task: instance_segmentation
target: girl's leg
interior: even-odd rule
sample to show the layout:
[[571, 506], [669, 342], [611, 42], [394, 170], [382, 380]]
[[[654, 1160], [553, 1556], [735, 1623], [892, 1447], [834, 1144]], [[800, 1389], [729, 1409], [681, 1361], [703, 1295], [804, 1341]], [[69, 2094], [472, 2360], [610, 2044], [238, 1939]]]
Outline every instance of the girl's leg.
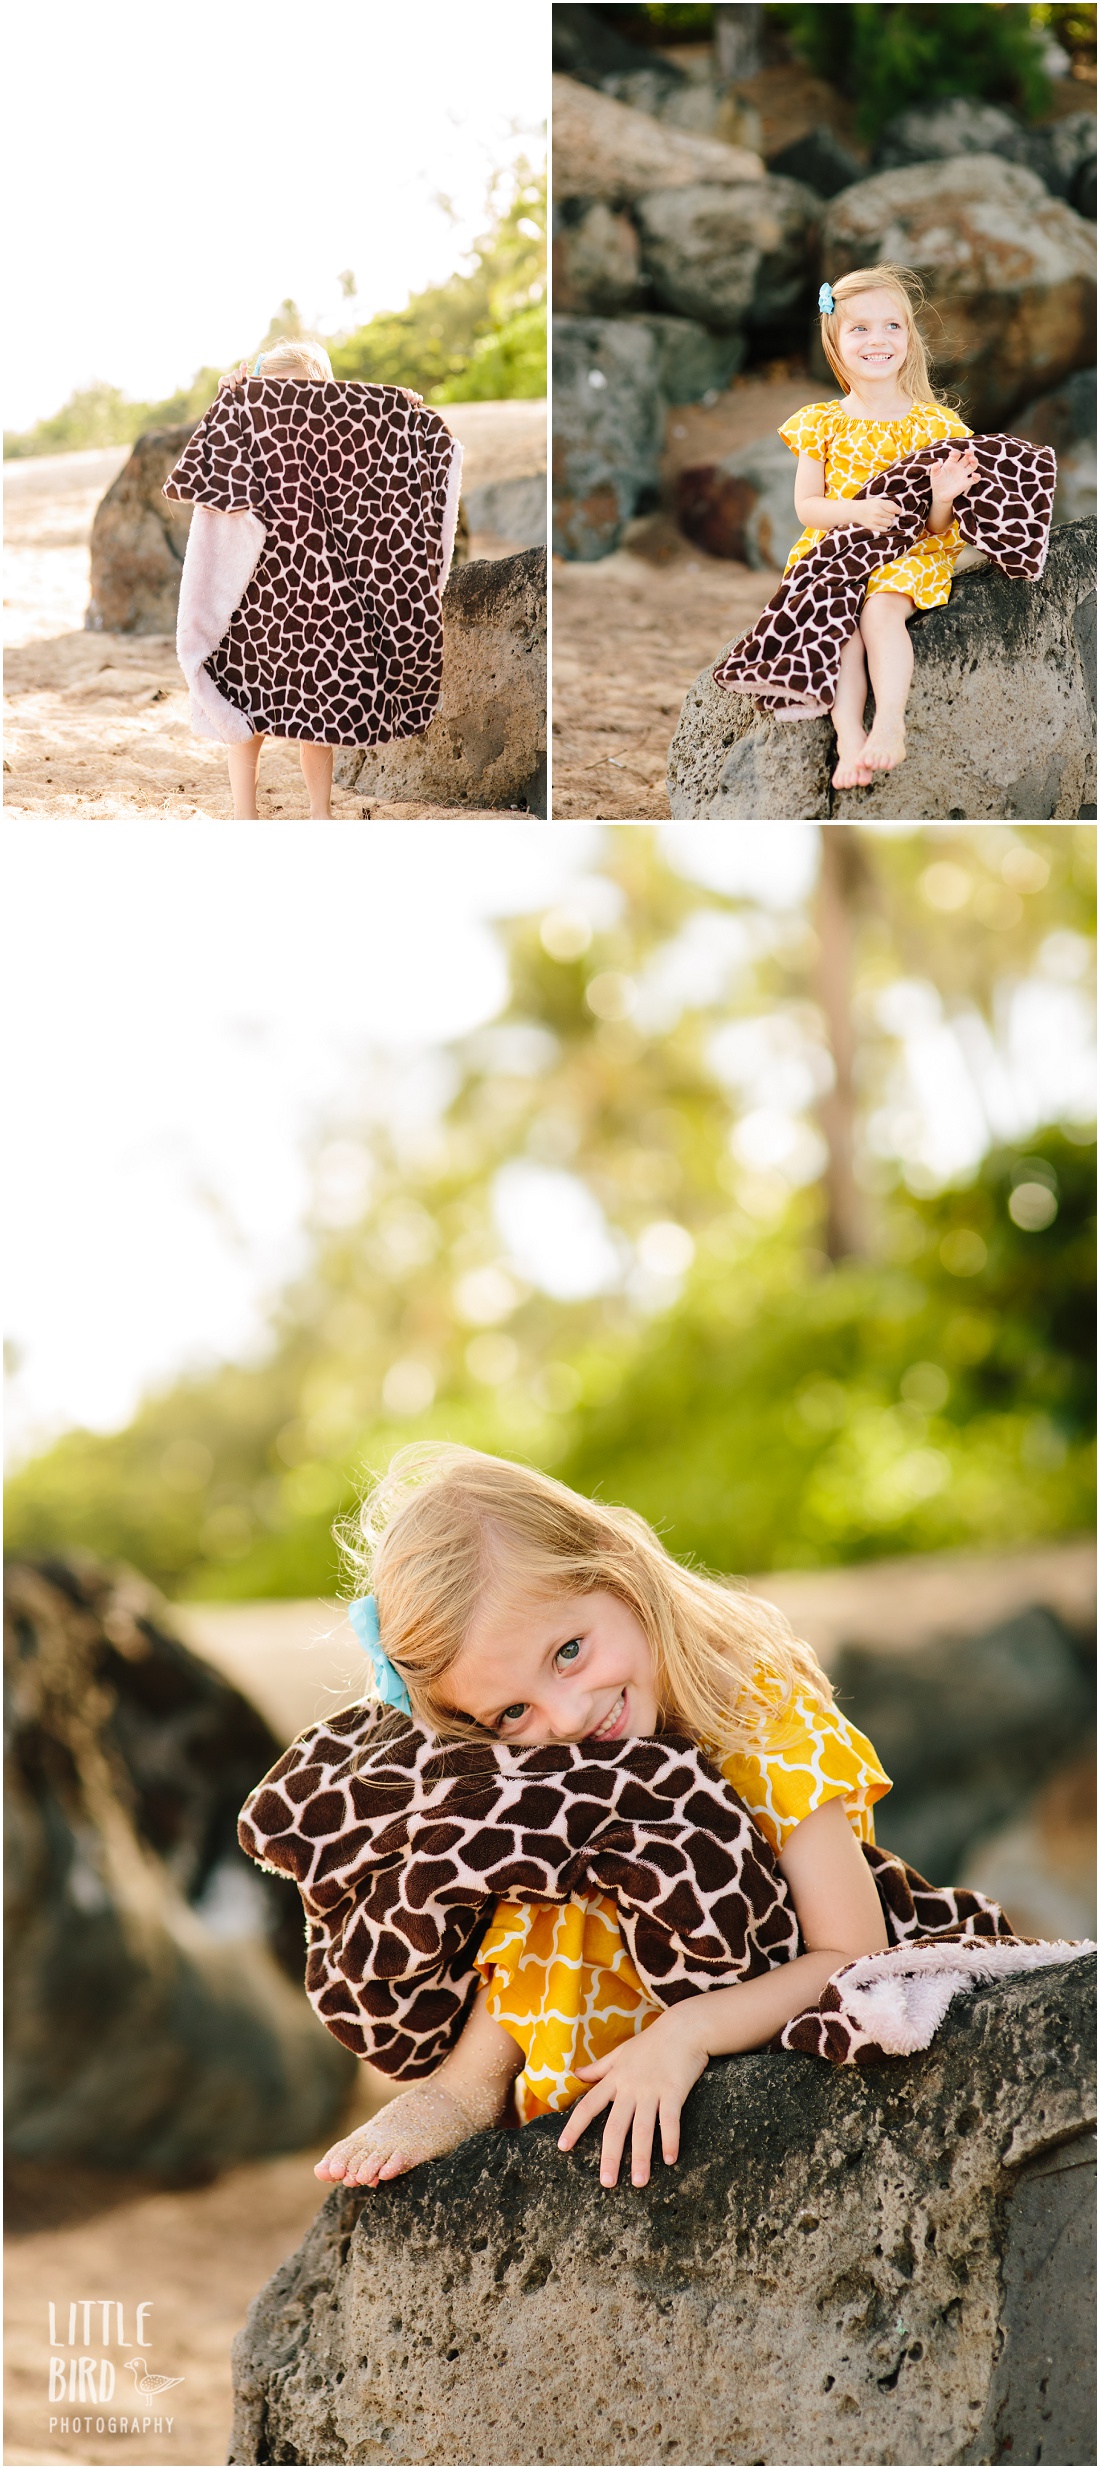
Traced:
[[234, 819], [254, 820], [258, 818], [256, 803], [256, 786], [258, 762], [264, 739], [262, 732], [244, 742], [230, 745], [227, 750]]
[[866, 597], [860, 623], [875, 700], [875, 720], [864, 750], [864, 760], [873, 770], [890, 771], [903, 761], [906, 753], [904, 719], [913, 666], [913, 649], [905, 621], [914, 613], [915, 603], [909, 595], [885, 589]]
[[866, 735], [863, 718], [867, 695], [867, 676], [863, 638], [857, 625], [842, 652], [836, 693], [831, 715], [837, 740], [838, 762], [832, 776], [833, 786], [840, 788], [871, 785], [873, 775], [864, 758]]
[[457, 2044], [432, 2078], [395, 2097], [362, 2127], [339, 2140], [315, 2167], [314, 2175], [347, 2185], [375, 2185], [450, 2150], [473, 2133], [500, 2122], [507, 2107], [511, 2085], [524, 2064], [523, 2051], [487, 2012], [487, 1993], [482, 1988]]
[[310, 819], [331, 819], [331, 795], [334, 749], [330, 746], [301, 742], [300, 747], [301, 766], [309, 797]]

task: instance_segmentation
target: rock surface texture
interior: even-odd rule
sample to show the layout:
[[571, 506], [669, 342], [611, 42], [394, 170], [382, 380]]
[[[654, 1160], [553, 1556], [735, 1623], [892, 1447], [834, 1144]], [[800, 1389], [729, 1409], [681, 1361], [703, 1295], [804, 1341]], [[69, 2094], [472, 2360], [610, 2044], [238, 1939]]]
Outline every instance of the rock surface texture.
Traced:
[[708, 665], [687, 695], [669, 754], [668, 787], [673, 819], [921, 820], [1064, 820], [1095, 813], [1095, 572], [1096, 520], [1062, 525], [1053, 532], [1045, 573], [1033, 583], [1005, 577], [995, 568], [957, 575], [949, 602], [910, 621], [916, 662], [907, 715], [908, 760], [867, 790], [834, 791], [835, 739], [829, 720], [785, 724], [759, 714], [751, 700], [716, 687]]
[[793, 480], [797, 465], [784, 440], [775, 435], [761, 438], [715, 465], [690, 467], [678, 475], [676, 509], [679, 526], [686, 536], [712, 555], [742, 560], [754, 569], [782, 570], [802, 527], [794, 510]]
[[235, 1845], [236, 1810], [279, 1744], [249, 1703], [170, 1634], [165, 1607], [143, 1582], [80, 1563], [12, 1564], [5, 1587], [5, 1666], [9, 1729], [6, 1775], [7, 2149], [14, 2157], [35, 2162], [204, 2174], [247, 2157], [296, 2148], [329, 2130], [343, 2107], [353, 2066], [313, 2016], [303, 1993], [304, 1935], [300, 1905], [273, 1880], [260, 1880]]
[[830, 279], [877, 260], [901, 261], [921, 275], [932, 310], [936, 377], [941, 387], [959, 390], [964, 415], [972, 427], [1004, 427], [1020, 402], [1055, 385], [1075, 369], [1095, 364], [1095, 230], [1029, 171], [988, 152], [885, 172], [840, 193], [826, 208], [820, 246]]
[[659, 188], [638, 198], [634, 210], [640, 235], [643, 268], [659, 306], [723, 331], [773, 331], [779, 339], [804, 311], [821, 205], [815, 193], [795, 180], [771, 177], [728, 186], [705, 182], [674, 188]]
[[699, 184], [730, 185], [761, 182], [765, 174], [761, 156], [718, 140], [683, 132], [566, 75], [553, 78], [554, 185], [557, 197], [598, 198], [615, 207], [655, 190]]
[[[875, 170], [898, 168], [923, 161], [952, 159], [962, 155], [992, 153], [1032, 171], [1052, 194], [1066, 199], [1078, 212], [1095, 214], [1096, 111], [1074, 112], [1042, 127], [1026, 127], [1015, 114], [1000, 107], [962, 97], [953, 98], [902, 113], [886, 125], [874, 153]], [[795, 176], [810, 178], [808, 171]]]
[[91, 596], [85, 618], [86, 629], [120, 633], [174, 635], [180, 583], [192, 510], [189, 504], [171, 504], [161, 496], [162, 486], [198, 424], [148, 432], [136, 441], [131, 455], [97, 509], [91, 534]]
[[472, 560], [451, 576], [444, 595], [443, 693], [436, 716], [421, 735], [364, 752], [347, 748], [336, 757], [334, 776], [339, 786], [388, 803], [420, 801], [546, 811], [546, 550], [533, 548], [511, 558]]
[[1014, 432], [1037, 443], [1053, 445], [1058, 459], [1058, 477], [1054, 508], [1054, 523], [1082, 520], [1096, 515], [1096, 466], [1097, 402], [1096, 369], [1078, 371], [1059, 388], [1024, 407], [1013, 419]]
[[959, 1998], [924, 2056], [856, 2073], [806, 2059], [754, 2055], [713, 2064], [688, 2100], [680, 2164], [641, 2189], [600, 2190], [596, 2142], [562, 2156], [549, 2117], [515, 2135], [477, 2135], [445, 2159], [366, 2197], [334, 2190], [305, 2241], [258, 2297], [235, 2347], [234, 2463], [985, 2463], [1009, 2458], [1069, 2464], [1093, 2459], [1087, 2364], [1092, 2332], [1088, 2273], [1095, 2158], [1092, 2058], [1095, 1966], [1088, 1960]]
[[553, 318], [554, 437], [553, 446], [554, 549], [558, 554], [587, 562], [606, 556], [617, 544], [624, 524], [636, 513], [657, 501], [663, 422], [660, 352], [650, 326], [642, 321]]

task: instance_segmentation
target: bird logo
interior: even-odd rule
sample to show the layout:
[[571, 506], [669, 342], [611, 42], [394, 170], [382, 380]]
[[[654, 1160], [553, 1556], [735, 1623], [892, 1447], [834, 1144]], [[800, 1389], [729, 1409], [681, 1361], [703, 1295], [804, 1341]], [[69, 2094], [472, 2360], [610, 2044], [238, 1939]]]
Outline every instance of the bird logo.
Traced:
[[155, 2375], [145, 2371], [145, 2361], [136, 2358], [125, 2362], [126, 2369], [134, 2373], [137, 2394], [146, 2399], [158, 2399], [169, 2389], [182, 2382], [186, 2378]]

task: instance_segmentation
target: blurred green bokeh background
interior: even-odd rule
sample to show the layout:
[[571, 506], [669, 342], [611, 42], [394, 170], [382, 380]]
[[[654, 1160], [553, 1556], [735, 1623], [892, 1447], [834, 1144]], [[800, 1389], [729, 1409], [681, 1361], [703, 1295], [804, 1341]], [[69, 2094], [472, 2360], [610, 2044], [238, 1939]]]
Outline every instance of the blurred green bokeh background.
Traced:
[[[383, 1058], [365, 1080], [358, 1114], [317, 1128], [307, 1271], [277, 1300], [263, 1357], [178, 1381], [147, 1400], [122, 1432], [69, 1431], [15, 1474], [8, 1488], [8, 1550], [39, 1555], [79, 1545], [133, 1563], [175, 1596], [234, 1598], [331, 1594], [339, 1576], [331, 1525], [401, 1441], [442, 1435], [526, 1459], [646, 1513], [674, 1552], [723, 1571], [823, 1565], [954, 1546], [993, 1547], [1082, 1528], [1090, 1522], [1093, 1424], [1094, 1145], [1082, 1119], [1013, 1132], [1029, 1071], [1028, 1000], [1080, 1005], [1091, 960], [1096, 835], [1084, 827], [985, 827], [825, 832], [819, 883], [801, 904], [783, 907], [709, 888], [672, 867], [666, 841], [641, 826], [609, 832], [592, 899], [506, 926], [512, 994], [501, 1015], [440, 1057], [440, 1104], [427, 1115]], [[986, 1092], [987, 1128], [963, 1166], [938, 1158], [904, 1063], [907, 1039], [938, 1026]], [[550, 1236], [562, 1211], [561, 1271], [532, 1271], [518, 1227], [535, 1213]], [[570, 1263], [578, 1223], [590, 1263], [586, 1278]]]

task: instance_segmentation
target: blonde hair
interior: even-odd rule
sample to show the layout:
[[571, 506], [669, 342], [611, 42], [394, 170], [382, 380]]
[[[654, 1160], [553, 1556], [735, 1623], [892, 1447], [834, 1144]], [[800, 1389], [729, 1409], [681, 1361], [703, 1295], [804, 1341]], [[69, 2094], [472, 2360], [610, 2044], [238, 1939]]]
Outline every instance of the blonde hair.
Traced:
[[924, 289], [919, 277], [911, 270], [889, 261], [872, 266], [855, 269], [831, 286], [834, 305], [833, 313], [820, 315], [822, 347], [830, 367], [846, 392], [852, 383], [839, 358], [840, 310], [855, 294], [878, 288], [889, 292], [902, 310], [908, 333], [908, 349], [897, 379], [898, 389], [913, 402], [932, 401], [953, 409], [932, 384], [925, 345], [914, 319], [926, 305]]
[[407, 1684], [415, 1717], [445, 1739], [486, 1738], [484, 1729], [440, 1702], [435, 1689], [460, 1653], [479, 1605], [490, 1595], [505, 1608], [517, 1584], [542, 1600], [602, 1590], [613, 1594], [635, 1614], [653, 1652], [661, 1728], [683, 1731], [720, 1755], [746, 1745], [798, 1688], [824, 1707], [832, 1702], [832, 1689], [811, 1649], [797, 1638], [776, 1606], [674, 1562], [644, 1518], [629, 1509], [593, 1502], [539, 1471], [459, 1445], [424, 1443], [402, 1448], [352, 1520], [336, 1530], [358, 1595], [373, 1591], [384, 1649]]
[[257, 354], [253, 366], [254, 374], [258, 363], [263, 363], [258, 372], [261, 377], [298, 379], [307, 382], [334, 383], [331, 361], [324, 346], [311, 337], [300, 340], [279, 340]]

